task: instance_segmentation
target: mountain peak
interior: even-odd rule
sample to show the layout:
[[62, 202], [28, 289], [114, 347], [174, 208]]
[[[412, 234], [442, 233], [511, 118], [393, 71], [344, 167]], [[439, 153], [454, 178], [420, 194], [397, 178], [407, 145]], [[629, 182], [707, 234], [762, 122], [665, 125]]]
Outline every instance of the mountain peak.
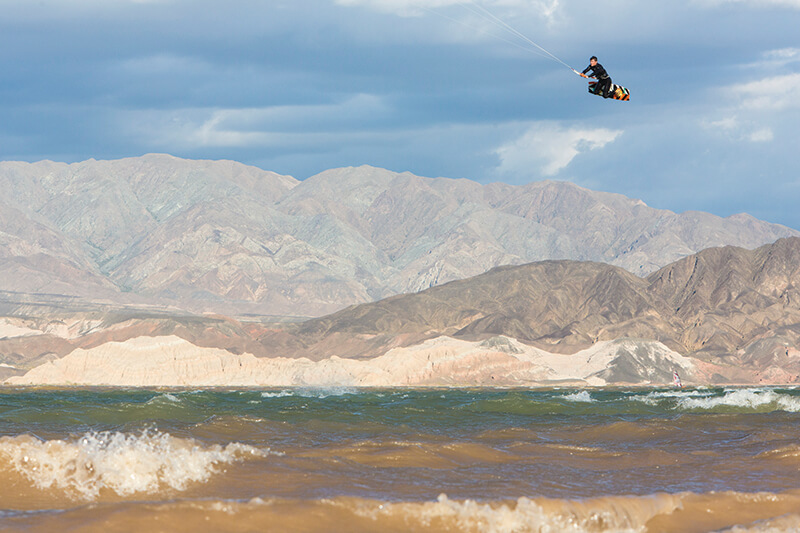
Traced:
[[333, 354], [352, 357], [384, 352], [395, 345], [410, 346], [442, 335], [475, 342], [503, 335], [550, 352], [573, 353], [601, 342], [629, 338], [658, 341], [682, 354], [693, 354], [713, 365], [721, 364], [720, 359], [741, 352], [768, 358], [772, 352], [757, 351], [754, 344], [796, 346], [800, 343], [800, 279], [797, 258], [800, 253], [800, 238], [791, 238], [753, 250], [729, 246], [705, 250], [667, 266], [645, 279], [605, 263], [551, 260], [516, 266], [498, 267], [480, 275], [410, 294], [349, 308], [325, 317], [311, 320], [292, 330], [293, 341], [283, 344], [290, 349], [285, 355], [319, 358]]
[[[726, 218], [695, 212], [680, 214], [646, 207], [642, 202], [612, 193], [597, 192], [566, 182], [546, 181], [517, 186], [499, 183], [484, 185], [465, 179], [427, 178], [366, 165], [327, 170], [302, 181], [231, 161], [192, 161], [165, 154], [148, 154], [142, 157], [75, 163], [0, 163], [0, 184], [5, 194], [1, 208], [15, 209], [0, 220], [16, 220], [15, 239], [24, 239], [26, 224], [38, 236], [44, 227], [53, 234], [28, 247], [17, 240], [4, 260], [36, 262], [31, 250], [49, 258], [67, 258], [129, 295], [167, 300], [191, 310], [239, 309], [251, 313], [318, 314], [393, 294], [405, 293], [480, 274], [497, 266], [552, 259], [590, 260], [619, 266], [643, 276], [700, 249], [727, 244], [753, 248], [800, 232], [740, 214]], [[16, 281], [8, 276], [0, 288], [14, 289]]]

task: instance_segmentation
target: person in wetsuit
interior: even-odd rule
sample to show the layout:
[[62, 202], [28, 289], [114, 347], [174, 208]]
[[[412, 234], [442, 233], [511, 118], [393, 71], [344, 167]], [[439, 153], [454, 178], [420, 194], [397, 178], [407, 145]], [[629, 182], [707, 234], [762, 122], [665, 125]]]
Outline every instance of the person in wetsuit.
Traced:
[[582, 77], [586, 78], [590, 77], [586, 75], [587, 71], [592, 71], [592, 77], [597, 78], [597, 82], [594, 89], [595, 94], [601, 95], [605, 98], [609, 98], [609, 91], [611, 87], [612, 81], [609, 75], [602, 65], [598, 63], [596, 55], [590, 58], [590, 64], [581, 74]]

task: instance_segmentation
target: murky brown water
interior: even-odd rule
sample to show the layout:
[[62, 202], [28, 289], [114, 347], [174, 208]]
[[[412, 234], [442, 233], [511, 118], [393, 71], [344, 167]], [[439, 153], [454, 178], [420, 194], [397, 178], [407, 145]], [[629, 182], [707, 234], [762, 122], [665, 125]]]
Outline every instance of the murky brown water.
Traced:
[[423, 390], [145, 391], [0, 389], [0, 529], [15, 531], [581, 531], [800, 531], [800, 391], [783, 389], [633, 390]]

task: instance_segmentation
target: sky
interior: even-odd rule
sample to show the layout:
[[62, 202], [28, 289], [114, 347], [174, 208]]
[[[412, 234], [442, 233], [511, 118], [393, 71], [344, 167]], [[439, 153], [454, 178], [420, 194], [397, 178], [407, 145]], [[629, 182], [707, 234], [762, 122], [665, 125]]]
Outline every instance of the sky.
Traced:
[[[303, 179], [330, 168], [368, 164], [399, 172], [519, 185], [545, 179], [569, 181], [594, 190], [616, 192], [671, 211], [701, 210], [724, 216], [745, 212], [762, 219], [800, 228], [800, 0], [462, 0], [0, 0], [0, 160], [77, 162], [164, 153], [191, 159], [229, 159]], [[569, 68], [583, 70], [595, 54], [615, 81], [631, 90], [631, 102], [605, 100], [587, 93], [587, 83]]]

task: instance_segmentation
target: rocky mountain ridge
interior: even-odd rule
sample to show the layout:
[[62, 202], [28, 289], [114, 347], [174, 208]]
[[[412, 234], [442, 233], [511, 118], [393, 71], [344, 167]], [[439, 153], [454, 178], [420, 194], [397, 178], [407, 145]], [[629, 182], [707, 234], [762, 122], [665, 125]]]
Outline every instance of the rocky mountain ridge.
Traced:
[[551, 352], [572, 353], [598, 342], [627, 338], [642, 338], [660, 342], [676, 352], [716, 360], [737, 355], [742, 356], [767, 345], [777, 353], [800, 345], [800, 238], [786, 238], [753, 250], [734, 247], [710, 248], [673, 263], [642, 279], [620, 268], [601, 263], [568, 261], [547, 261], [518, 266], [499, 267], [476, 277], [448, 283], [414, 294], [397, 296], [373, 303], [353, 307], [291, 327], [293, 345], [283, 338], [279, 341], [290, 347], [286, 353], [301, 351], [310, 358], [337, 353], [333, 347], [343, 338], [350, 338], [346, 351], [350, 356], [378, 352], [397, 344], [413, 344], [443, 335], [474, 341], [501, 334]]
[[800, 232], [740, 214], [726, 218], [695, 212], [679, 214], [647, 207], [644, 203], [615, 194], [595, 192], [565, 182], [541, 181], [518, 187], [499, 183], [483, 185], [465, 179], [427, 178], [370, 167], [332, 169], [302, 181], [229, 161], [187, 161], [162, 154], [112, 161], [87, 161], [77, 164], [0, 162], [0, 185], [5, 192], [0, 207], [0, 291], [46, 300], [68, 298], [89, 304], [137, 305], [178, 308], [190, 313], [211, 311], [233, 316], [258, 315], [319, 316], [352, 305], [419, 290], [480, 274], [494, 267], [550, 259], [592, 260], [618, 265], [638, 275], [645, 275], [675, 260], [708, 247], [729, 244], [751, 248]]
[[[692, 382], [710, 384], [800, 384], [800, 238], [786, 238], [752, 251], [732, 246], [708, 249], [670, 264], [643, 279], [619, 267], [602, 263], [555, 260], [498, 268], [471, 278], [447, 283], [423, 291], [347, 308], [331, 315], [298, 323], [243, 322], [220, 316], [136, 315], [132, 311], [45, 319], [6, 316], [0, 324], [0, 376], [13, 377], [15, 383], [58, 382], [76, 377], [94, 356], [113, 367], [115, 346], [130, 356], [166, 366], [175, 384], [187, 376], [159, 351], [159, 346], [180, 346], [180, 361], [190, 360], [194, 349], [205, 366], [219, 364], [243, 383], [282, 386], [290, 382], [322, 384], [391, 385], [392, 376], [405, 376], [394, 384], [452, 384], [457, 375], [464, 385], [552, 383], [668, 383], [675, 368]], [[139, 379], [148, 379], [148, 365], [138, 361]], [[202, 376], [207, 370], [192, 367], [190, 376]], [[156, 340], [132, 345], [127, 341], [143, 338]]]

